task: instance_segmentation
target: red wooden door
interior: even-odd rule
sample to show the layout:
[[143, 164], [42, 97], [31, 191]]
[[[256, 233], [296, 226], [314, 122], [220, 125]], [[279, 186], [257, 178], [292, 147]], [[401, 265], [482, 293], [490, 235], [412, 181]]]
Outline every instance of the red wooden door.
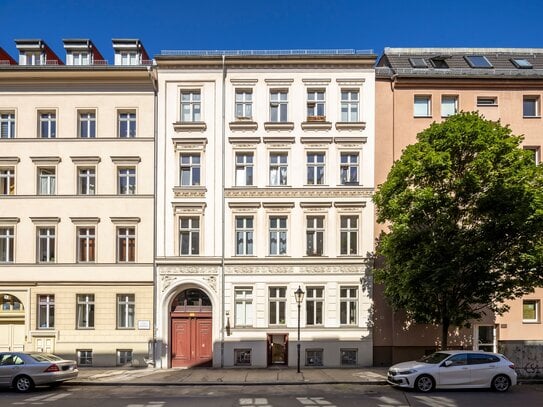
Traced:
[[172, 318], [172, 344], [171, 367], [185, 367], [211, 365], [212, 357], [212, 319], [207, 317], [182, 317], [178, 318]]

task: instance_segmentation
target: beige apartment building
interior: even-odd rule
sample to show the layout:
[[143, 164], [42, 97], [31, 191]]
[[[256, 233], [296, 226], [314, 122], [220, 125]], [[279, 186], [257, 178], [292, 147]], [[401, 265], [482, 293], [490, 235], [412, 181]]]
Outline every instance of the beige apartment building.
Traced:
[[153, 336], [153, 314], [154, 88], [148, 69], [148, 58], [139, 40], [113, 40], [115, 63], [110, 66], [90, 40], [64, 40], [65, 63], [42, 40], [16, 40], [19, 53], [18, 63], [4, 52], [0, 53], [0, 308], [0, 350], [48, 351], [75, 359], [80, 366], [105, 365], [144, 365]]
[[[478, 111], [488, 119], [497, 120], [510, 126], [514, 134], [524, 134], [523, 148], [533, 151], [534, 159], [539, 163], [543, 141], [543, 120], [541, 116], [541, 99], [543, 95], [543, 49], [446, 49], [387, 48], [376, 66], [376, 187], [384, 182], [394, 161], [399, 159], [405, 147], [416, 141], [416, 135], [431, 124], [459, 111]], [[470, 349], [497, 350], [504, 352], [522, 369], [543, 358], [543, 329], [541, 323], [541, 302], [543, 298], [543, 289], [536, 289], [533, 293], [512, 301], [510, 311], [502, 317], [488, 316], [484, 321], [474, 321], [472, 328], [452, 333], [450, 339], [451, 345]], [[415, 325], [407, 326], [402, 314], [392, 312], [387, 306], [382, 296], [375, 293], [374, 360], [376, 365], [386, 365], [418, 356], [435, 348], [440, 335], [437, 327]], [[383, 226], [377, 224], [374, 235], [378, 236]]]
[[[247, 366], [251, 367], [296, 366], [299, 346], [301, 367], [355, 367], [372, 365], [371, 304], [369, 272], [373, 247], [374, 117], [374, 54], [326, 49], [322, 51], [277, 51], [171, 52], [156, 56], [159, 90], [157, 156], [157, 344], [157, 367], [212, 365], [216, 367]], [[298, 288], [305, 295], [297, 303]]]

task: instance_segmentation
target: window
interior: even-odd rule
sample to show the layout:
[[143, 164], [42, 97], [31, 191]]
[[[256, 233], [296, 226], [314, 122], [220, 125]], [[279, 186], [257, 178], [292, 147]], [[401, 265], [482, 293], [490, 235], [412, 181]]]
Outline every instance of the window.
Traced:
[[270, 176], [269, 181], [271, 186], [278, 186], [287, 185], [288, 156], [288, 154], [284, 153], [270, 153]]
[[308, 366], [323, 366], [323, 349], [307, 349], [306, 352], [306, 361], [305, 365]]
[[358, 216], [340, 216], [340, 253], [343, 255], [356, 255], [358, 252]]
[[81, 227], [77, 229], [77, 238], [78, 242], [77, 249], [77, 262], [95, 262], [95, 227]]
[[253, 185], [254, 158], [254, 153], [236, 153], [236, 173], [235, 178], [236, 186], [249, 186]]
[[72, 52], [72, 65], [89, 65], [89, 54], [86, 52]]
[[95, 193], [96, 176], [94, 168], [78, 168], [78, 194], [83, 195], [94, 195]]
[[307, 153], [307, 185], [320, 185], [324, 184], [325, 166], [325, 153]]
[[235, 366], [251, 366], [251, 349], [234, 349], [234, 354], [235, 360], [234, 362]]
[[38, 295], [38, 319], [37, 323], [38, 325], [38, 329], [50, 329], [54, 328], [54, 318], [55, 314], [54, 295]]
[[39, 112], [39, 125], [40, 130], [39, 137], [42, 138], [56, 138], [56, 113], [52, 112]]
[[448, 69], [449, 67], [446, 61], [446, 59], [449, 57], [443, 56], [437, 56], [430, 59], [431, 65], [436, 69]]
[[236, 255], [253, 255], [253, 236], [254, 232], [253, 225], [253, 217], [251, 216], [249, 217], [236, 217]]
[[121, 57], [121, 65], [137, 65], [139, 64], [138, 57], [138, 53], [136, 52], [122, 52], [120, 53]]
[[76, 315], [78, 329], [85, 329], [94, 328], [94, 318], [95, 308], [94, 295], [90, 294], [82, 294], [77, 296], [77, 317]]
[[325, 121], [325, 90], [308, 90], [307, 95], [307, 115], [308, 121], [314, 120], [315, 121]]
[[307, 216], [306, 242], [307, 250], [307, 255], [312, 256], [323, 256], [324, 222], [324, 216]]
[[462, 354], [456, 354], [452, 356], [447, 359], [448, 362], [451, 362], [450, 366], [463, 366], [467, 365], [467, 356], [469, 356], [465, 353], [460, 353]]
[[288, 122], [288, 90], [270, 90], [270, 122]]
[[37, 261], [40, 263], [49, 263], [55, 261], [55, 228], [51, 227], [41, 227], [37, 229], [38, 238], [37, 247], [37, 253], [38, 257]]
[[136, 111], [128, 111], [126, 112], [118, 112], [118, 134], [119, 138], [132, 138], [136, 137]]
[[21, 302], [17, 297], [7, 294], [3, 294], [0, 298], [0, 312], [20, 312], [24, 310], [23, 304]]
[[493, 66], [488, 60], [485, 56], [479, 55], [469, 55], [471, 56], [466, 56], [464, 57], [465, 59], [472, 68], [479, 68], [484, 69], [493, 68]]
[[80, 366], [92, 366], [93, 362], [93, 359], [92, 350], [77, 350], [77, 364]]
[[181, 122], [197, 122], [201, 121], [201, 95], [199, 90], [193, 90], [189, 91], [181, 91]]
[[120, 195], [132, 195], [136, 193], [136, 169], [133, 167], [118, 168], [118, 191]]
[[253, 293], [252, 288], [235, 288], [235, 327], [253, 326]]
[[412, 67], [415, 68], [427, 68], [428, 66], [424, 58], [419, 57], [415, 57], [413, 58], [409, 58], [409, 61]]
[[135, 262], [135, 239], [136, 239], [134, 227], [118, 227], [117, 230], [117, 262]]
[[358, 153], [341, 153], [340, 158], [340, 185], [358, 185], [359, 181], [358, 176], [358, 165], [359, 167], [358, 159]]
[[308, 287], [306, 297], [306, 325], [322, 325], [323, 323], [324, 287]]
[[196, 186], [200, 185], [201, 179], [201, 161], [200, 154], [180, 154], [180, 182], [182, 186]]
[[179, 222], [180, 226], [180, 255], [198, 255], [199, 253], [200, 225], [200, 221], [198, 217], [181, 217]]
[[500, 358], [491, 354], [472, 353], [468, 353], [467, 356], [468, 365], [486, 364], [491, 363], [496, 363], [500, 361]]
[[458, 111], [458, 97], [456, 96], [442, 96], [441, 103], [441, 116], [443, 117], [447, 117], [456, 114]]
[[15, 172], [14, 168], [0, 168], [0, 195], [15, 195]]
[[340, 359], [341, 366], [356, 366], [357, 364], [357, 350], [355, 349], [340, 349]]
[[527, 59], [523, 58], [512, 58], [510, 60], [516, 68], [521, 69], [531, 69], [534, 67], [533, 66]]
[[95, 112], [79, 112], [78, 125], [79, 134], [77, 135], [81, 138], [96, 138], [96, 116]]
[[117, 329], [127, 329], [134, 328], [135, 314], [135, 298], [134, 294], [118, 294], [117, 297]]
[[285, 316], [286, 314], [286, 287], [269, 287], [269, 325], [284, 325], [286, 322]]
[[522, 148], [526, 151], [528, 151], [531, 153], [533, 161], [537, 166], [540, 162], [540, 148], [538, 147], [530, 147], [526, 146]]
[[540, 100], [539, 96], [524, 96], [523, 99], [523, 117], [539, 117], [540, 115]]
[[341, 90], [341, 122], [359, 122], [359, 90]]
[[357, 291], [358, 291], [356, 287], [340, 287], [340, 323], [343, 325], [355, 325], [357, 322], [357, 302], [358, 304]]
[[539, 323], [540, 304], [540, 300], [523, 300], [523, 322], [528, 323]]
[[414, 117], [432, 117], [431, 104], [431, 96], [418, 96], [414, 96]]
[[0, 263], [10, 263], [14, 262], [14, 227], [0, 227]]
[[235, 95], [235, 109], [236, 119], [241, 120], [247, 120], [252, 119], [252, 90], [237, 89]]
[[133, 356], [133, 351], [131, 350], [117, 350], [117, 365], [120, 366], [130, 365], [132, 364]]
[[270, 217], [269, 234], [269, 255], [283, 255], [287, 253], [287, 217]]
[[497, 97], [479, 97], [478, 95], [477, 100], [477, 106], [496, 106], [498, 105], [497, 101]]
[[56, 168], [38, 168], [38, 195], [54, 195], [56, 192]]
[[0, 138], [15, 138], [15, 114], [12, 112], [0, 112]]

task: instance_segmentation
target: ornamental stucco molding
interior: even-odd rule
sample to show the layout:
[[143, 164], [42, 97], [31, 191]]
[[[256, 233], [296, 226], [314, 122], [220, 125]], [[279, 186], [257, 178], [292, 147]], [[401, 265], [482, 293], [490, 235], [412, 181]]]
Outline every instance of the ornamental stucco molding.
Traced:
[[316, 190], [289, 190], [269, 189], [263, 190], [233, 189], [229, 189], [225, 190], [225, 197], [228, 198], [337, 198], [369, 198], [372, 196], [373, 190], [369, 189], [357, 190], [352, 189], [348, 190], [338, 189], [331, 189]]
[[303, 265], [293, 266], [281, 265], [259, 266], [248, 265], [228, 266], [226, 268], [225, 273], [230, 275], [243, 274], [361, 274], [366, 266], [367, 260], [361, 260], [359, 265], [341, 265], [337, 266], [317, 265]]
[[174, 265], [170, 266], [159, 266], [159, 275], [173, 275], [196, 274], [219, 274], [220, 268], [213, 266], [182, 265], [177, 266]]

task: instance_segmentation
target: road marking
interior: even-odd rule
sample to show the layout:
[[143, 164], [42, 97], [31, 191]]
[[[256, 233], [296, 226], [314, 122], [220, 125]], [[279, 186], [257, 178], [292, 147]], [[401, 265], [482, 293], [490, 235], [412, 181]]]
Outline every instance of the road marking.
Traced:
[[164, 406], [165, 402], [159, 402], [151, 401], [153, 402], [149, 402], [146, 404], [130, 404], [125, 407], [160, 407]]
[[269, 401], [265, 398], [243, 398], [239, 399], [239, 406], [248, 407], [273, 407], [267, 402]]
[[337, 407], [322, 397], [298, 397], [297, 399], [301, 404], [309, 406], [320, 406]]
[[426, 405], [436, 407], [454, 407], [458, 405], [454, 401], [449, 398], [443, 397], [421, 396], [415, 396], [414, 398], [418, 400], [420, 402]]
[[70, 396], [70, 393], [60, 393], [52, 395], [48, 394], [31, 397], [26, 399], [21, 402], [15, 402], [11, 404], [15, 405], [42, 405], [48, 402], [54, 402], [66, 397]]

